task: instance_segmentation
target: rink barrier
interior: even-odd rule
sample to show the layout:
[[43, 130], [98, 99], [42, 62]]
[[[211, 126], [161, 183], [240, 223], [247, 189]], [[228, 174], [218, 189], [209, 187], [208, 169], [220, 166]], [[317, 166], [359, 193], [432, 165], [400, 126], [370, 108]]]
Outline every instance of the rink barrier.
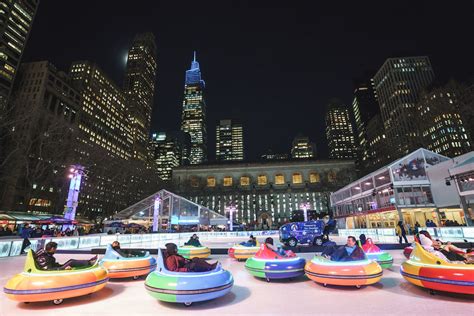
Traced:
[[[38, 249], [43, 247], [48, 242], [53, 241], [58, 244], [58, 250], [65, 250], [84, 249], [105, 246], [117, 240], [123, 245], [127, 245], [137, 243], [173, 241], [180, 240], [187, 240], [195, 233], [162, 233], [140, 234], [117, 234], [111, 235], [101, 234], [73, 237], [61, 237], [31, 238], [30, 240], [32, 249]], [[196, 232], [202, 242], [211, 238], [226, 237], [232, 238], [239, 237], [247, 237], [251, 235], [257, 236], [278, 235], [278, 230], [271, 230], [267, 231], [247, 231], [225, 232]], [[0, 240], [0, 257], [19, 256], [21, 250], [23, 239], [18, 238], [7, 240], [4, 239]]]
[[[457, 227], [421, 227], [417, 230], [427, 230], [432, 237], [443, 239], [449, 241], [460, 241], [465, 239], [469, 241], [474, 241], [474, 227], [465, 227], [459, 226]], [[379, 228], [375, 229], [338, 229], [339, 236], [354, 236], [357, 238], [362, 234], [366, 234], [366, 237], [371, 237], [374, 241], [379, 242], [390, 242], [395, 241], [399, 238], [396, 235], [394, 228]]]
[[363, 234], [367, 237], [371, 237], [373, 241], [378, 242], [394, 242], [396, 237], [395, 229], [391, 228], [378, 228], [376, 229], [338, 229], [338, 235], [344, 237], [349, 236], [353, 236], [358, 239], [361, 234]]

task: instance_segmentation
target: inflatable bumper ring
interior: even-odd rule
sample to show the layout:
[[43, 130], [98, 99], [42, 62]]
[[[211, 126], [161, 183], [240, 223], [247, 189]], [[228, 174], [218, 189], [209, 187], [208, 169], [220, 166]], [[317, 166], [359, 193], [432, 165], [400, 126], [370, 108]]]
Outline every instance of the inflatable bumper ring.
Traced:
[[199, 258], [206, 258], [210, 256], [211, 252], [209, 248], [204, 246], [198, 247], [187, 245], [183, 245], [185, 246], [178, 247], [178, 254], [188, 259], [191, 259], [196, 257]]
[[367, 259], [355, 261], [339, 262], [332, 261], [320, 256], [316, 256], [306, 264], [305, 269], [307, 277], [318, 283], [325, 285], [354, 286], [359, 287], [376, 283], [382, 278], [383, 270], [377, 262]]
[[258, 244], [255, 246], [245, 246], [238, 244], [237, 244], [230, 248], [229, 247], [228, 253], [229, 257], [234, 259], [241, 260], [247, 259], [253, 256], [257, 253], [260, 248]]
[[222, 296], [230, 292], [233, 285], [233, 277], [231, 273], [223, 269], [219, 264], [214, 270], [206, 272], [174, 272], [170, 271], [165, 267], [163, 255], [161, 250], [159, 250], [157, 270], [149, 274], [146, 279], [145, 286], [149, 294], [156, 299], [167, 302], [179, 303], [183, 303], [188, 306], [194, 302], [211, 300]]
[[290, 257], [284, 257], [277, 254], [262, 244], [260, 249], [255, 256], [248, 259], [245, 264], [245, 268], [249, 271], [249, 273], [258, 278], [263, 278], [269, 281], [272, 279], [282, 279], [298, 277], [304, 274], [305, 259], [297, 257], [294, 254]]
[[24, 270], [23, 272], [12, 277], [5, 285], [4, 290], [8, 298], [19, 302], [23, 302], [27, 303], [31, 302], [52, 301], [57, 305], [62, 303], [63, 299], [91, 294], [100, 290], [105, 286], [109, 278], [106, 270], [100, 266], [97, 262], [91, 267], [68, 270], [42, 270], [37, 267], [35, 260], [33, 251], [31, 249], [27, 255]]
[[474, 265], [466, 264], [459, 264], [449, 263], [426, 251], [417, 242], [409, 259], [401, 265], [400, 271], [403, 277], [409, 282], [415, 285], [432, 290], [436, 290], [448, 292], [474, 295]]
[[366, 243], [362, 246], [362, 248], [367, 256], [368, 259], [377, 261], [377, 262], [383, 269], [387, 269], [391, 267], [393, 264], [393, 257], [387, 252], [383, 252], [379, 247], [374, 244], [371, 238], [367, 238], [367, 239]]
[[142, 257], [123, 257], [109, 245], [108, 246], [104, 258], [100, 262], [101, 266], [103, 266], [108, 272], [110, 278], [127, 278], [132, 277], [136, 280], [139, 276], [146, 275], [155, 270], [156, 266], [156, 259], [150, 256], [149, 252], [144, 252]]

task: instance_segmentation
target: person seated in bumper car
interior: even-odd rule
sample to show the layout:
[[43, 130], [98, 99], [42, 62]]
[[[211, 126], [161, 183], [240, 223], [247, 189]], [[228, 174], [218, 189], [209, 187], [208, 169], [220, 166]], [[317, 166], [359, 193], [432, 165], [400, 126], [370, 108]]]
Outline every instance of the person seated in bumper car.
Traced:
[[255, 247], [257, 243], [256, 237], [255, 237], [252, 235], [250, 235], [250, 239], [246, 242], [243, 242], [239, 244], [246, 247]]
[[468, 259], [474, 256], [472, 248], [465, 251], [457, 247], [450, 242], [443, 242], [438, 239], [433, 239], [429, 232], [422, 229], [416, 236], [421, 245], [420, 235], [423, 235], [432, 241], [432, 246], [437, 250], [441, 252], [450, 260], [454, 261], [459, 260], [464, 260], [460, 256], [465, 257], [463, 258]]
[[274, 252], [279, 255], [284, 257], [288, 257], [292, 256], [293, 253], [290, 251], [286, 251], [280, 247], [275, 246], [274, 243], [273, 238], [269, 237], [267, 239], [266, 237], [265, 243], [266, 247]]
[[365, 234], [361, 234], [359, 237], [360, 246], [362, 247], [362, 246], [366, 244], [367, 240], [367, 236], [366, 238]]
[[88, 267], [93, 266], [97, 259], [97, 255], [88, 260], [81, 260], [71, 259], [66, 262], [62, 264], [57, 263], [54, 255], [57, 249], [57, 243], [53, 242], [49, 242], [45, 245], [45, 249], [42, 249], [37, 252], [35, 258], [37, 264], [40, 269], [45, 270], [70, 270], [77, 267]]
[[111, 245], [114, 250], [121, 256], [126, 258], [135, 257], [141, 257], [145, 256], [145, 252], [143, 251], [139, 251], [124, 249], [122, 249], [119, 242], [118, 241], [114, 241]]
[[325, 248], [321, 255], [326, 257], [333, 261], [353, 261], [362, 260], [366, 258], [365, 254], [361, 247], [357, 243], [355, 236], [348, 236], [347, 240], [346, 245], [338, 247], [334, 246], [330, 246]]
[[430, 240], [424, 233], [420, 232], [419, 237], [420, 243], [425, 250], [433, 254], [447, 262], [451, 263], [466, 264], [474, 264], [474, 256], [470, 256], [466, 254], [464, 255], [458, 253], [454, 251], [450, 251], [451, 247], [443, 247], [443, 245], [437, 241]]
[[165, 245], [166, 249], [166, 257], [165, 264], [168, 270], [176, 272], [203, 272], [210, 271], [215, 269], [218, 263], [216, 262], [211, 264], [201, 258], [194, 258], [190, 260], [187, 259], [177, 253], [177, 245], [173, 243], [168, 243]]
[[198, 238], [197, 234], [193, 234], [189, 240], [189, 241], [184, 244], [184, 245], [198, 247], [202, 247], [201, 242], [200, 244], [199, 237]]

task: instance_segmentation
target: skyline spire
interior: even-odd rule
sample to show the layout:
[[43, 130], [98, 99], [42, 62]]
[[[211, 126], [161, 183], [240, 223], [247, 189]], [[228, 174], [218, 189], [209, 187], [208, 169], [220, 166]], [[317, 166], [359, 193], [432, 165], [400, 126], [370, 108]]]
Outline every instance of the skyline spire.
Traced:
[[185, 82], [186, 85], [191, 84], [200, 84], [205, 85], [204, 80], [201, 79], [200, 65], [198, 61], [197, 60], [197, 53], [195, 49], [193, 52], [193, 60], [192, 60], [190, 69], [186, 71]]

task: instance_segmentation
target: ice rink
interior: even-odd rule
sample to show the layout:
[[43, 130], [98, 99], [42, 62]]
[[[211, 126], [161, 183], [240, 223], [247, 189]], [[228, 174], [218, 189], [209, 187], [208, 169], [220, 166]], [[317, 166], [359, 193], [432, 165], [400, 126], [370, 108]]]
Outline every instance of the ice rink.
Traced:
[[[165, 315], [190, 313], [198, 315], [360, 315], [474, 315], [474, 297], [442, 293], [430, 295], [428, 291], [410, 284], [403, 279], [398, 271], [404, 259], [401, 250], [390, 251], [394, 258], [394, 266], [389, 270], [385, 270], [381, 282], [375, 285], [361, 288], [324, 287], [308, 279], [304, 276], [294, 280], [273, 281], [268, 283], [264, 280], [254, 278], [244, 269], [244, 262], [238, 262], [225, 256], [211, 256], [211, 260], [219, 260], [225, 268], [232, 272], [235, 282], [232, 291], [225, 296], [212, 301], [196, 303], [189, 307], [179, 304], [165, 303], [155, 300], [146, 293], [144, 286], [144, 278], [135, 281], [131, 280], [111, 280], [103, 290], [88, 296], [67, 299], [58, 307], [49, 302], [25, 304], [8, 300], [4, 294], [0, 295], [0, 316], [21, 315], [56, 316], [58, 315], [73, 316], [105, 315], [109, 316], [132, 315]], [[22, 271], [25, 256], [0, 259], [0, 282], [3, 287], [10, 276]], [[69, 257], [87, 258], [91, 255], [79, 255], [61, 254], [57, 256], [59, 262], [66, 261]], [[309, 260], [313, 255], [308, 253], [300, 255]]]

